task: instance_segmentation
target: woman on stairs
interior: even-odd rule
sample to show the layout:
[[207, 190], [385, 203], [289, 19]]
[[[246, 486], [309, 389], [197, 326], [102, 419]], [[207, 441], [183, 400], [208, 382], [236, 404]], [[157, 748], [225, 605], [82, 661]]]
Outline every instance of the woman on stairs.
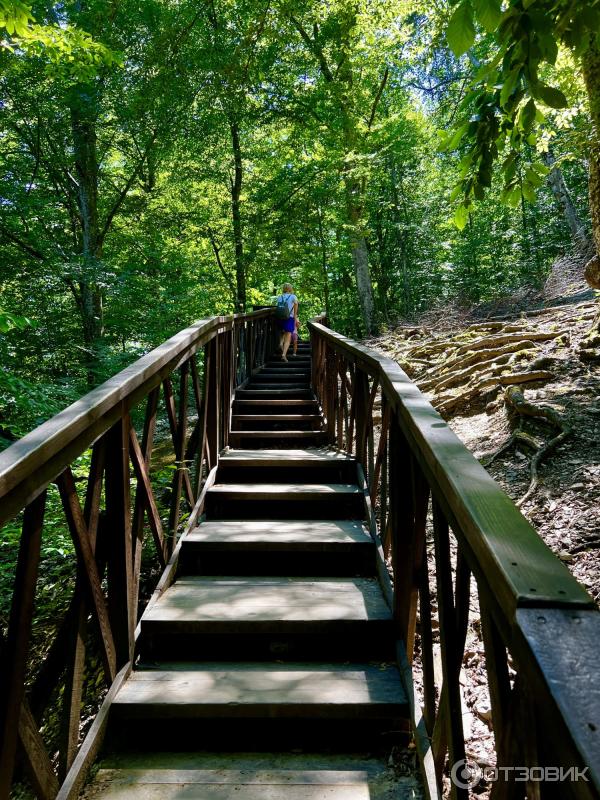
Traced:
[[277, 323], [280, 330], [280, 348], [282, 353], [281, 360], [287, 362], [287, 353], [290, 345], [292, 334], [296, 328], [298, 308], [298, 298], [293, 292], [293, 288], [290, 283], [285, 283], [282, 288], [282, 294], [277, 298], [276, 311]]

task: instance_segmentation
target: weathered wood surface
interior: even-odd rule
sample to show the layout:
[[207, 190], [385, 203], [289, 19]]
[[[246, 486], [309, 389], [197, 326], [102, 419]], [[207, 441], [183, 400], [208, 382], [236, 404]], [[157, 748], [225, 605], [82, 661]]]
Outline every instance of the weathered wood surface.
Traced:
[[397, 668], [386, 664], [282, 664], [277, 666], [261, 664], [184, 663], [163, 664], [160, 669], [140, 669], [132, 673], [114, 700], [112, 713], [118, 716], [137, 717], [213, 717], [226, 718], [245, 717], [249, 715], [276, 717], [292, 716], [337, 718], [349, 715], [371, 717], [399, 716], [405, 711], [406, 697]]
[[244, 430], [234, 429], [229, 432], [232, 440], [256, 438], [257, 439], [272, 439], [279, 440], [286, 439], [309, 440], [309, 444], [319, 439], [319, 432], [314, 430], [279, 429], [275, 430], [265, 430], [261, 429], [249, 430]]
[[255, 421], [259, 420], [264, 421], [302, 421], [309, 420], [314, 421], [322, 419], [320, 414], [292, 414], [288, 413], [278, 414], [271, 414], [267, 413], [263, 414], [249, 414], [235, 413], [234, 418], [241, 421]]
[[331, 626], [342, 621], [364, 623], [391, 620], [391, 612], [384, 600], [376, 580], [365, 578], [316, 579], [255, 577], [251, 578], [234, 578], [184, 576], [168, 589], [144, 616], [141, 624], [155, 628], [159, 625], [170, 630], [179, 627], [189, 630], [223, 627], [230, 630], [243, 624], [247, 625], [297, 623], [304, 623], [307, 627], [325, 623]]
[[275, 466], [295, 462], [309, 463], [311, 468], [321, 466], [330, 466], [332, 462], [336, 463], [341, 462], [353, 463], [355, 459], [347, 454], [328, 450], [324, 448], [319, 450], [290, 449], [280, 450], [259, 449], [255, 450], [247, 449], [240, 451], [230, 450], [221, 454], [220, 463], [224, 465], [249, 464], [253, 465], [258, 462]]
[[326, 757], [309, 754], [266, 754], [250, 756], [240, 753], [233, 768], [230, 757], [208, 754], [153, 753], [142, 755], [130, 755], [110, 758], [99, 771], [94, 782], [85, 793], [86, 800], [175, 800], [234, 800], [280, 800], [284, 797], [294, 800], [387, 800], [391, 797], [408, 798], [416, 787], [414, 779], [398, 776], [383, 760], [358, 756], [331, 754]]
[[578, 781], [578, 796], [597, 798], [600, 784], [600, 686], [597, 679], [600, 660], [600, 614], [596, 611], [568, 609], [520, 609], [517, 613], [518, 631], [515, 638], [515, 656], [533, 692], [532, 698], [541, 722], [541, 731], [562, 731], [562, 735], [543, 737], [543, 745], [547, 762], [588, 768], [587, 776], [589, 783]]
[[293, 499], [298, 500], [310, 500], [316, 496], [330, 495], [341, 496], [355, 496], [361, 493], [356, 485], [348, 484], [307, 484], [275, 483], [267, 484], [259, 483], [237, 484], [223, 484], [219, 483], [210, 488], [210, 495], [219, 494], [226, 495], [229, 499], [275, 500]]
[[427, 478], [428, 482], [457, 535], [464, 536], [488, 581], [493, 586], [500, 606], [509, 619], [514, 619], [517, 607], [528, 605], [560, 604], [565, 606], [594, 607], [592, 599], [561, 562], [550, 551], [510, 499], [479, 463], [398, 365], [393, 361], [319, 324], [311, 324], [311, 328], [326, 342], [353, 362], [360, 361], [361, 367], [372, 374], [381, 376], [382, 389], [387, 400], [398, 413], [402, 429]]
[[372, 540], [361, 522], [348, 520], [334, 521], [295, 521], [260, 520], [238, 521], [223, 520], [204, 522], [188, 534], [183, 542], [183, 546], [188, 548], [197, 547], [249, 549], [254, 547], [263, 549], [291, 548], [318, 552], [327, 549], [354, 548], [357, 544], [372, 546]]

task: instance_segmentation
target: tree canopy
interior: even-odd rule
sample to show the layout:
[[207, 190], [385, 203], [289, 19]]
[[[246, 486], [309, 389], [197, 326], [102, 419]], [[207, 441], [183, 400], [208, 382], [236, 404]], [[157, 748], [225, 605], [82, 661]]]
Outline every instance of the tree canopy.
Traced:
[[428, 4], [418, 0], [310, 0], [300, 5], [283, 0], [216, 0], [200, 4], [182, 0], [36, 2], [0, 0], [2, 43], [0, 170], [0, 433], [6, 442], [194, 319], [272, 302], [284, 280], [291, 280], [299, 295], [301, 320], [325, 308], [336, 328], [357, 336], [451, 300], [473, 303], [543, 282], [555, 257], [600, 235], [598, 2], [557, 0], [465, 0]]

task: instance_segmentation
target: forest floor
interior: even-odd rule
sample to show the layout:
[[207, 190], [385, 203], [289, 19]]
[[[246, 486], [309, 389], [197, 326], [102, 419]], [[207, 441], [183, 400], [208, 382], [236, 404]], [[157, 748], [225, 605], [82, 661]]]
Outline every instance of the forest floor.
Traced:
[[[404, 324], [365, 344], [393, 358], [402, 366], [449, 423], [454, 431], [520, 508], [547, 545], [559, 557], [600, 604], [600, 342], [588, 340], [588, 333], [598, 309], [598, 296], [584, 284], [581, 263], [569, 257], [558, 261], [543, 291], [468, 309], [447, 306], [428, 313], [410, 325]], [[474, 592], [461, 679], [464, 727], [468, 756], [484, 767], [495, 763], [493, 734], [478, 605]], [[476, 790], [485, 798], [489, 789], [483, 782]], [[439, 639], [434, 658], [439, 669]], [[430, 554], [430, 575], [435, 573]]]

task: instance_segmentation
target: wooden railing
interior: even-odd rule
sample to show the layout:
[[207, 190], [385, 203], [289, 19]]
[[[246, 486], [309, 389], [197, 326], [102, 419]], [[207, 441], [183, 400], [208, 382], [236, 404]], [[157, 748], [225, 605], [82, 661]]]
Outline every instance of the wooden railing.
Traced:
[[[8, 798], [13, 778], [25, 771], [39, 798], [74, 798], [101, 742], [108, 705], [131, 668], [139, 613], [142, 552], [146, 530], [151, 533], [155, 552], [155, 574], [163, 574], [155, 595], [168, 583], [174, 548], [184, 520], [189, 528], [201, 512], [205, 491], [214, 477], [219, 450], [227, 445], [232, 393], [273, 350], [275, 329], [272, 309], [243, 315], [210, 318], [181, 332], [0, 453], [0, 526], [22, 515], [22, 528], [8, 630], [0, 648], [0, 799]], [[32, 673], [29, 649], [46, 508], [50, 493], [61, 509], [78, 557], [73, 564], [73, 592], [68, 608]], [[83, 685], [90, 640], [99, 651], [107, 696], [83, 743], [79, 746]], [[162, 514], [152, 471], [153, 443], [161, 412], [171, 439], [172, 477], [166, 493], [169, 498]], [[57, 741], [46, 742], [39, 728], [48, 707], [60, 705], [60, 733]], [[90, 450], [89, 467], [82, 479], [81, 456]]]
[[[477, 604], [484, 644], [498, 770], [486, 770], [494, 798], [598, 798], [600, 785], [600, 616], [591, 598], [541, 540], [537, 533], [395, 362], [312, 321], [310, 325], [313, 354], [313, 384], [324, 408], [329, 444], [355, 454], [364, 471], [367, 506], [373, 510], [372, 523], [393, 566], [393, 602], [399, 641], [399, 659], [409, 686], [417, 668], [423, 683], [419, 696], [411, 689], [413, 721], [428, 798], [441, 796], [444, 775], [454, 771], [457, 782], [445, 782], [453, 798], [468, 798], [470, 781], [461, 764], [468, 757], [462, 723], [460, 676], [469, 621]], [[435, 681], [434, 649], [440, 647], [443, 680]], [[437, 609], [437, 625], [433, 626], [433, 607]]]

